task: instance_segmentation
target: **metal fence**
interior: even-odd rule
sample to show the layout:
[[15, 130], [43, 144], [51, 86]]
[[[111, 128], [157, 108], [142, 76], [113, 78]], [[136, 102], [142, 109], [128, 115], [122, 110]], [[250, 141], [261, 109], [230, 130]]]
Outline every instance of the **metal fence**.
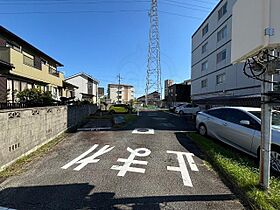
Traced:
[[26, 108], [27, 106], [26, 104], [20, 103], [0, 103], [0, 109], [11, 109], [22, 108]]

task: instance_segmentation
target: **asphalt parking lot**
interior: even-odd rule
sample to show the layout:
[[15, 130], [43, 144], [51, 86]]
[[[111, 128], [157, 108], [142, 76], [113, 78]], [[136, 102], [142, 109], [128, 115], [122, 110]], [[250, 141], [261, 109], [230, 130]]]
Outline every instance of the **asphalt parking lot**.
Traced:
[[9, 178], [1, 183], [0, 206], [15, 209], [157, 209], [226, 209], [235, 210], [244, 209], [243, 205], [232, 191], [226, 186], [215, 172], [205, 165], [203, 154], [191, 140], [187, 138], [185, 132], [194, 132], [194, 123], [184, 117], [180, 117], [162, 111], [160, 112], [142, 112], [135, 123], [121, 130], [107, 131], [81, 131], [71, 134], [48, 154], [39, 159], [34, 161], [28, 166], [28, 170], [20, 175]]

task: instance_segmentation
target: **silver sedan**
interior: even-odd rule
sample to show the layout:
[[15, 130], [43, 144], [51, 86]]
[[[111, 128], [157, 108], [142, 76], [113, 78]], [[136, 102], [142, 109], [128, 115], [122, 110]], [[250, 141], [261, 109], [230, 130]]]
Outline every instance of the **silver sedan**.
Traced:
[[[259, 157], [260, 152], [261, 132], [261, 122], [260, 118], [261, 114], [261, 108], [239, 107], [221, 107], [219, 108], [215, 108], [202, 112], [198, 112], [196, 120], [196, 127], [200, 134], [204, 136], [207, 135], [217, 139], [238, 149], [255, 157]], [[280, 172], [280, 114], [277, 110], [273, 112], [272, 127], [272, 134], [271, 157], [271, 166], [274, 171]]]

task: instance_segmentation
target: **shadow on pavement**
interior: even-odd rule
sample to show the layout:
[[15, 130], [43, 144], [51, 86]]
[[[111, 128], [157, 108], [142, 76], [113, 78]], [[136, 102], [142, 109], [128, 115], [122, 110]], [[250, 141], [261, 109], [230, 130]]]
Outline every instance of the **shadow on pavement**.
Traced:
[[205, 156], [204, 154], [198, 147], [191, 139], [187, 137], [186, 133], [182, 132], [176, 132], [175, 134], [178, 141], [186, 150], [192, 153], [196, 156], [203, 160], [205, 160]]
[[115, 198], [115, 193], [111, 192], [103, 192], [91, 194], [90, 193], [95, 187], [86, 183], [82, 183], [80, 184], [57, 185], [51, 186], [34, 186], [11, 188], [4, 189], [0, 193], [0, 206], [8, 208], [13, 208], [18, 210], [25, 209], [99, 209], [131, 209], [135, 210], [142, 209], [150, 209], [157, 210], [162, 208], [168, 202], [191, 202], [222, 201], [235, 200], [236, 198], [233, 194], [199, 195], [181, 195], [159, 196], [133, 197], [119, 198]]

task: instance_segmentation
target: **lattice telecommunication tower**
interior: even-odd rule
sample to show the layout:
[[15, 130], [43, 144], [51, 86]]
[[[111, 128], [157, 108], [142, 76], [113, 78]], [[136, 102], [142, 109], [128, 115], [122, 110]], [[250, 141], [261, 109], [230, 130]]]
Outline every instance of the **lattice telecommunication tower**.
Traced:
[[158, 92], [161, 98], [162, 87], [161, 82], [161, 75], [160, 54], [160, 46], [159, 39], [158, 8], [157, 0], [151, 0], [151, 8], [149, 13], [150, 19], [149, 43], [148, 52], [148, 61], [147, 65], [146, 82], [145, 98], [146, 104], [147, 106], [149, 99], [148, 100], [148, 95], [154, 91]]

